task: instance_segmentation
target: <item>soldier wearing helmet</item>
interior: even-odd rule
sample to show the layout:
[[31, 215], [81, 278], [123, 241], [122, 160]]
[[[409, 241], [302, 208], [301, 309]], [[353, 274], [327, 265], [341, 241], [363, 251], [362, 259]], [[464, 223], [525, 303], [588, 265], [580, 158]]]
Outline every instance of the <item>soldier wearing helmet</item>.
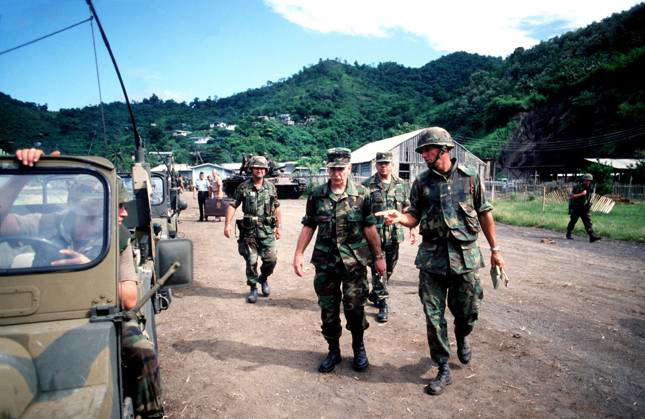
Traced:
[[438, 367], [438, 374], [426, 387], [427, 394], [436, 395], [442, 393], [445, 387], [453, 382], [448, 363], [450, 347], [446, 320], [444, 316], [446, 302], [455, 319], [454, 326], [458, 357], [462, 364], [469, 364], [471, 357], [471, 349], [466, 338], [471, 332], [478, 317], [479, 303], [483, 296], [477, 271], [484, 266], [483, 256], [477, 244], [478, 233], [482, 230], [491, 248], [491, 264], [503, 267], [504, 263], [496, 241], [495, 226], [491, 211], [493, 206], [487, 201], [482, 183], [477, 171], [451, 159], [449, 152], [455, 145], [451, 135], [443, 128], [433, 127], [425, 130], [419, 136], [416, 149], [428, 166], [427, 170], [418, 175], [411, 188], [410, 205], [406, 214], [395, 210], [387, 210], [376, 215], [384, 215], [386, 224], [398, 223], [411, 228], [420, 225], [420, 233], [423, 238], [416, 259], [416, 265], [419, 270], [419, 293], [426, 318], [427, 334], [431, 357]]
[[[262, 156], [253, 156], [247, 161], [253, 177], [243, 182], [237, 187], [233, 201], [227, 210], [224, 229], [224, 235], [229, 239], [232, 235], [232, 229], [231, 222], [238, 207], [242, 205], [243, 218], [236, 221], [240, 234], [238, 241], [238, 251], [245, 261], [246, 265], [246, 276], [250, 291], [246, 299], [247, 303], [256, 303], [258, 298], [257, 284], [260, 283], [263, 296], [269, 296], [270, 290], [268, 279], [273, 272], [277, 262], [276, 240], [280, 238], [281, 214], [275, 186], [264, 179], [269, 167], [267, 159]], [[262, 264], [258, 273], [258, 259], [262, 259]]]
[[573, 240], [572, 233], [579, 218], [582, 219], [583, 224], [586, 231], [589, 236], [589, 241], [594, 242], [602, 239], [593, 231], [593, 227], [590, 214], [591, 205], [591, 201], [594, 191], [592, 187], [593, 176], [588, 173], [582, 176], [582, 181], [574, 187], [570, 195], [569, 208], [570, 220], [567, 227], [566, 239]]

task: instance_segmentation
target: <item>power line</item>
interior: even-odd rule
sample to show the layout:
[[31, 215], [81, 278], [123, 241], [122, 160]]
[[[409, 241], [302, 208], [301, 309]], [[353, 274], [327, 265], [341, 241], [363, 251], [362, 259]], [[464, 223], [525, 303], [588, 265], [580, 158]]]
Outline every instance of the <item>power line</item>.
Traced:
[[32, 44], [52, 36], [80, 25], [92, 20], [94, 19], [91, 15], [90, 17], [84, 20], [64, 28], [43, 36], [28, 42], [19, 45], [6, 50], [0, 51], [0, 55], [3, 55], [7, 53]]

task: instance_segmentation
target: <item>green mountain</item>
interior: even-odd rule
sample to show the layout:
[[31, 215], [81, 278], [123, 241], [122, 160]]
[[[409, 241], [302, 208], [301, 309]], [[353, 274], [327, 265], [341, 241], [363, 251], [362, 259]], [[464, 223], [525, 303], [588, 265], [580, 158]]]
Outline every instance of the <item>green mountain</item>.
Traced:
[[[220, 162], [237, 160], [242, 153], [264, 153], [281, 160], [296, 160], [303, 157], [319, 158], [328, 147], [341, 145], [356, 148], [365, 143], [425, 126], [438, 125], [445, 127], [461, 142], [481, 157], [496, 158], [508, 167], [538, 167], [576, 164], [589, 155], [631, 157], [642, 152], [645, 121], [645, 99], [642, 73], [645, 50], [645, 3], [630, 10], [524, 50], [520, 48], [505, 59], [458, 52], [444, 56], [419, 68], [410, 68], [389, 62], [373, 66], [350, 64], [336, 60], [321, 60], [288, 78], [221, 99], [194, 100], [189, 103], [161, 100], [154, 95], [133, 105], [140, 131], [150, 150], [175, 150], [179, 161], [193, 162], [198, 153], [204, 160]], [[0, 93], [0, 148], [7, 150], [40, 141], [49, 148], [58, 148], [67, 153], [104, 155], [126, 166], [119, 158], [132, 152], [130, 129], [125, 105], [117, 102], [102, 106], [105, 127], [98, 106], [49, 112], [45, 106], [21, 102]], [[195, 145], [193, 140], [171, 135], [176, 130], [190, 130], [192, 136], [212, 136], [208, 144]], [[234, 131], [210, 126], [220, 122], [237, 125]]]

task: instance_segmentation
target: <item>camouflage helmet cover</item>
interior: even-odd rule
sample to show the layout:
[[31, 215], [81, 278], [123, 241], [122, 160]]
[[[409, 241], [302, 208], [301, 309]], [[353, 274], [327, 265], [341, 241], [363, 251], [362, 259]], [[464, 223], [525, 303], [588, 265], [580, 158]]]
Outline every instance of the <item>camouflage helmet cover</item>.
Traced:
[[117, 177], [118, 189], [118, 203], [121, 205], [133, 200], [133, 196], [131, 192], [127, 189], [123, 180], [121, 177]]
[[455, 146], [454, 141], [449, 133], [444, 129], [440, 127], [431, 127], [422, 132], [417, 141], [417, 146], [415, 151], [420, 154], [422, 149], [427, 146], [445, 146], [449, 148], [453, 148]]
[[263, 156], [255, 156], [251, 158], [249, 165], [250, 168], [261, 168], [268, 169], [269, 167], [268, 160]]
[[351, 150], [347, 148], [339, 147], [335, 148], [331, 148], [327, 150], [327, 168], [344, 168], [350, 165], [351, 157]]
[[585, 180], [593, 181], [593, 176], [590, 174], [588, 173], [583, 175], [582, 179]]
[[104, 196], [104, 190], [103, 186], [98, 178], [92, 175], [79, 175], [72, 184], [69, 191], [68, 202], [72, 211], [77, 214], [85, 216], [95, 216], [101, 214], [103, 210]]

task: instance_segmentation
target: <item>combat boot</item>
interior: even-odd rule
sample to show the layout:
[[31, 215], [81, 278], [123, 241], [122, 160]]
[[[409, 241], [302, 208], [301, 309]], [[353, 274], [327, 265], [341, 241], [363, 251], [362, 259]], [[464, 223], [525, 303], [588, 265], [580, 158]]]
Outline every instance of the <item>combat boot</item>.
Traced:
[[572, 232], [567, 231], [566, 235], [566, 239], [571, 240], [573, 240]]
[[597, 235], [593, 232], [589, 233], [589, 240], [591, 243], [595, 242], [602, 239], [601, 238], [601, 237]]
[[258, 294], [256, 285], [252, 285], [251, 287], [250, 285], [250, 292], [246, 299], [247, 303], [251, 303], [253, 304], [257, 302], [258, 298]]
[[318, 371], [321, 373], [328, 373], [334, 370], [336, 365], [342, 361], [340, 347], [338, 338], [326, 338], [329, 347], [329, 351], [327, 355], [323, 360], [319, 366]]
[[363, 338], [364, 330], [358, 331], [352, 331], [352, 347], [354, 355], [353, 364], [353, 369], [358, 372], [361, 372], [367, 369], [369, 365], [369, 363], [364, 344]]
[[260, 277], [259, 280], [261, 287], [262, 296], [267, 297], [270, 295], [270, 287], [268, 283], [268, 278], [264, 277]]
[[376, 317], [377, 321], [383, 323], [387, 322], [388, 320], [389, 310], [387, 302], [388, 301], [384, 299], [379, 301], [377, 306], [379, 309], [379, 311]]
[[378, 299], [377, 295], [373, 292], [370, 292], [368, 295], [367, 299], [375, 306], [379, 305], [378, 304]]
[[438, 365], [438, 371], [437, 375], [433, 381], [432, 379], [425, 389], [426, 393], [430, 395], [437, 395], [441, 394], [446, 386], [452, 384], [452, 379], [450, 369], [447, 361]]
[[471, 348], [465, 336], [460, 338], [458, 335], [456, 339], [457, 343], [457, 354], [459, 359], [461, 363], [465, 365], [469, 363], [471, 358]]

